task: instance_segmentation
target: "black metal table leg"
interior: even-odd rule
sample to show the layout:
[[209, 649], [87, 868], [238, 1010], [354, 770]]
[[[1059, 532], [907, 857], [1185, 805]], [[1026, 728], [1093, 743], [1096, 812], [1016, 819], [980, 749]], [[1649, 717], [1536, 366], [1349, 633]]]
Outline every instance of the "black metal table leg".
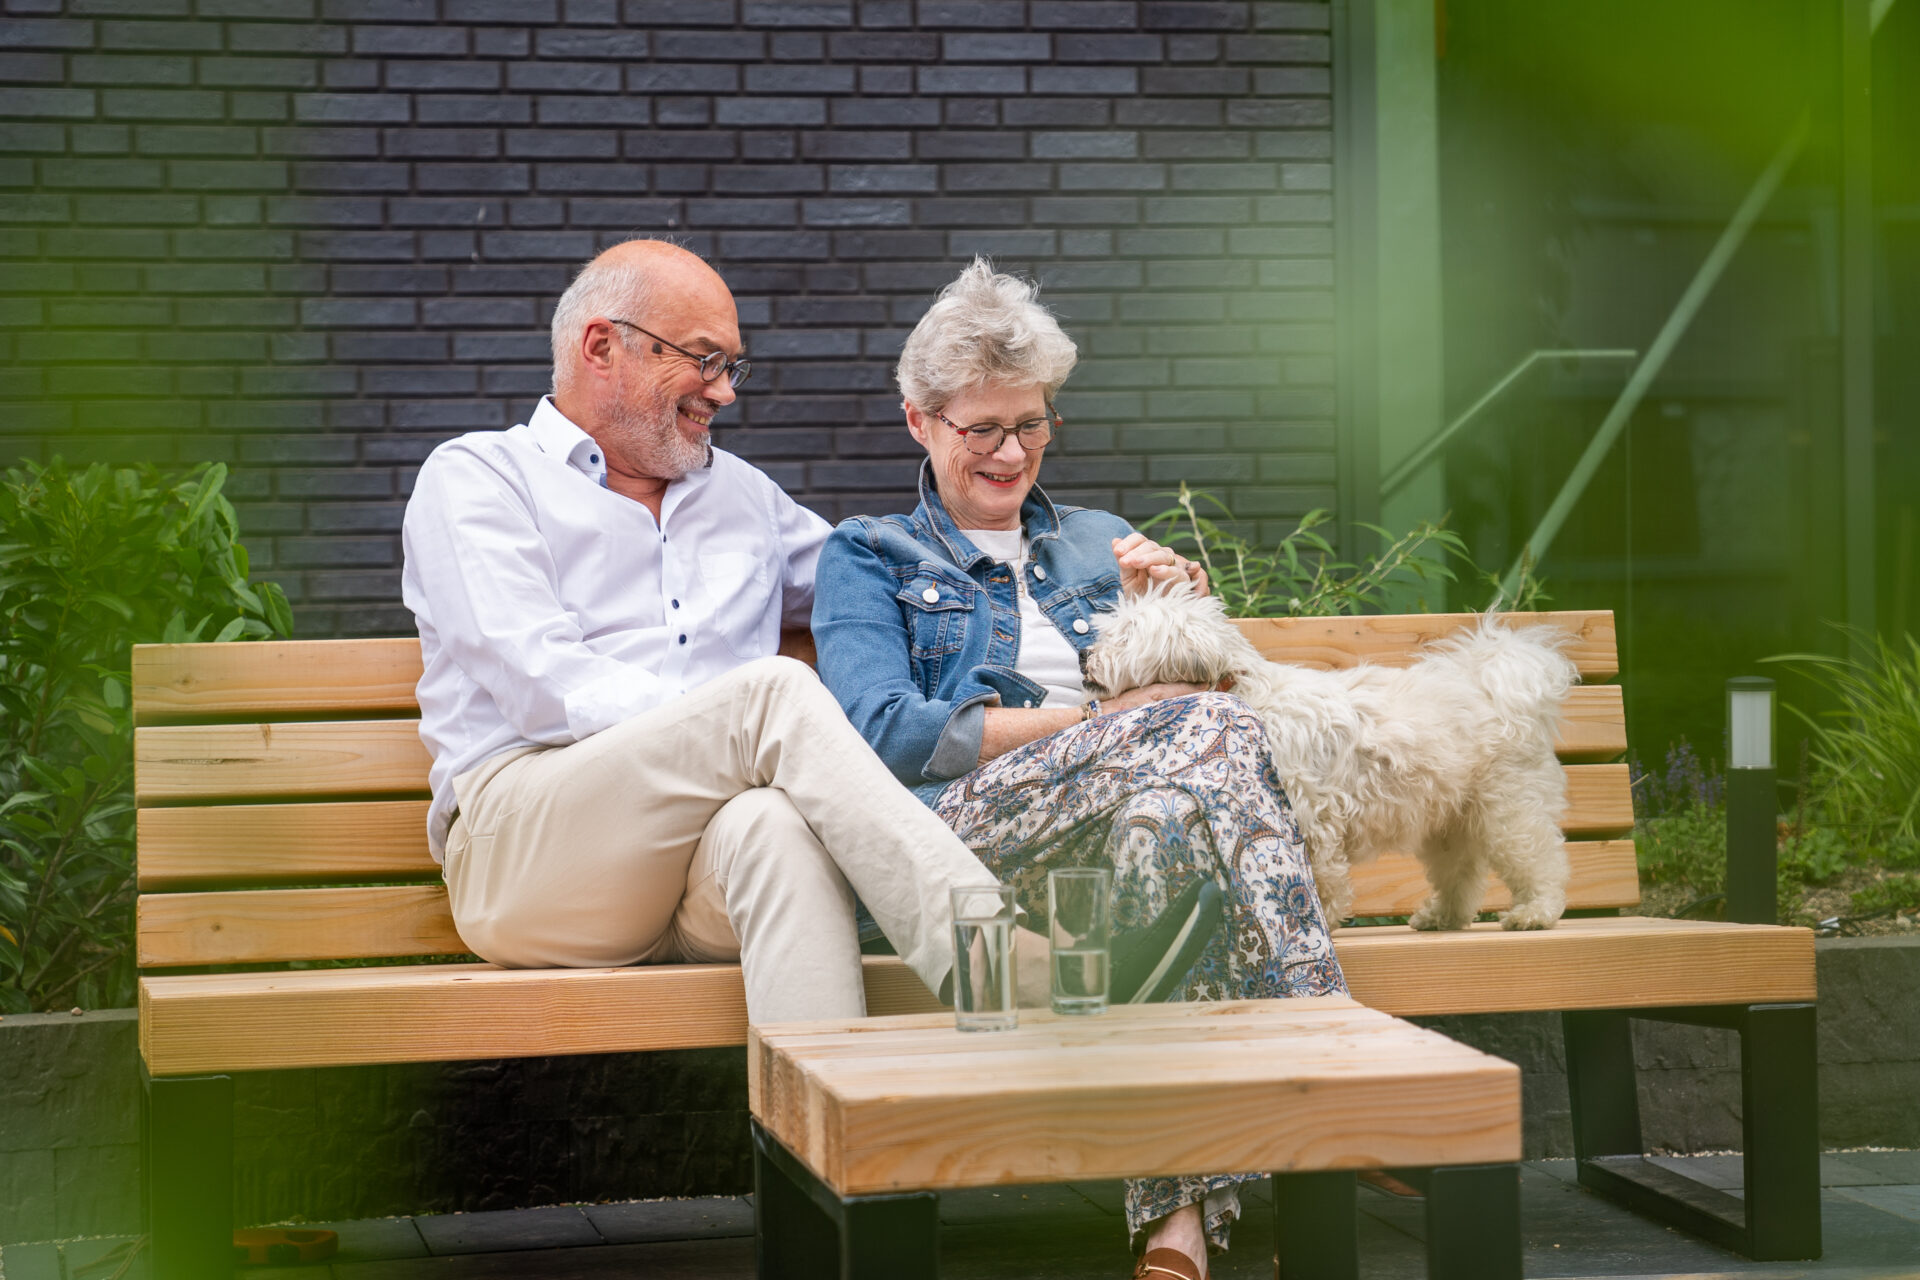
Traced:
[[151, 1078], [143, 1070], [144, 1108], [142, 1131], [144, 1199], [149, 1235], [150, 1273], [154, 1280], [205, 1280], [228, 1277], [232, 1271], [233, 1119], [231, 1076]]
[[1277, 1173], [1271, 1175], [1276, 1280], [1356, 1280], [1358, 1273], [1356, 1182], [1354, 1172]]
[[1610, 1011], [1577, 1011], [1562, 1014], [1575, 1154], [1582, 1161], [1605, 1155], [1639, 1155], [1643, 1152], [1630, 1019], [1625, 1013]]
[[759, 1280], [938, 1280], [938, 1196], [931, 1192], [840, 1198], [756, 1122], [752, 1124], [755, 1168], [756, 1260]]
[[1428, 1280], [1519, 1280], [1523, 1273], [1518, 1164], [1437, 1167], [1432, 1170], [1426, 1192]]

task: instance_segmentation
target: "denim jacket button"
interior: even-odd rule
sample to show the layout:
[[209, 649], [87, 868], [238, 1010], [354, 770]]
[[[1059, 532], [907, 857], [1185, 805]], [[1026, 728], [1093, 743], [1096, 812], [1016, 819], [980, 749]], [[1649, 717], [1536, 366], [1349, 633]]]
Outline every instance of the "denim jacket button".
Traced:
[[1086, 634], [1089, 629], [1089, 625], [1086, 620], [1082, 619], [1075, 619], [1071, 625], [1073, 630], [1078, 634]]
[[940, 598], [939, 590], [933, 587], [928, 587], [922, 591], [922, 599], [929, 604], [937, 603]]
[[1045, 581], [1047, 577], [1045, 567], [1035, 564], [1032, 571], [1036, 580]]

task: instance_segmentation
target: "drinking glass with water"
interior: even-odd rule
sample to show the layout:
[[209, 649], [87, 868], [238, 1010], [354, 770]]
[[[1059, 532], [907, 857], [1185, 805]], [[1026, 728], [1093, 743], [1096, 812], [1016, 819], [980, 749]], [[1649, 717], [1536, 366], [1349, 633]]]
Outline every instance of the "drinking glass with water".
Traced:
[[956, 1027], [962, 1031], [1010, 1030], [1017, 1025], [1014, 948], [1015, 902], [1012, 886], [994, 885], [951, 889], [955, 962], [953, 988]]
[[1112, 874], [1109, 868], [1060, 868], [1049, 872], [1049, 937], [1051, 952], [1051, 1003], [1054, 1013], [1075, 1015], [1098, 1014], [1107, 1008], [1110, 971], [1111, 916], [1110, 902]]

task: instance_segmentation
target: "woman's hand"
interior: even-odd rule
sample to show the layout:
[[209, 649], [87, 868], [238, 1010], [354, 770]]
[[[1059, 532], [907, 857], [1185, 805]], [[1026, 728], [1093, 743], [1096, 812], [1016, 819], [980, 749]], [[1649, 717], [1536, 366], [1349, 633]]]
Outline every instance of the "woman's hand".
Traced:
[[1136, 709], [1170, 698], [1214, 691], [1212, 686], [1171, 682], [1167, 682], [1138, 687], [1112, 697], [1099, 699], [1100, 711], [1102, 715]]
[[1141, 594], [1152, 584], [1184, 579], [1192, 584], [1200, 595], [1208, 595], [1209, 587], [1206, 573], [1200, 565], [1153, 541], [1144, 534], [1136, 531], [1124, 538], [1112, 540], [1113, 551], [1120, 570], [1122, 592], [1129, 595]]

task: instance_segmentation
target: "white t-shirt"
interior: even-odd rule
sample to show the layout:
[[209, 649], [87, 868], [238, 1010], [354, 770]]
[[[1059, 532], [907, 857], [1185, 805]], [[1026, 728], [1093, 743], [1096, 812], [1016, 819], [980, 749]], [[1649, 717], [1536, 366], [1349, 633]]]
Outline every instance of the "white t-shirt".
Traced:
[[1020, 618], [1020, 645], [1014, 670], [1046, 689], [1043, 707], [1076, 707], [1085, 700], [1085, 690], [1077, 651], [1040, 609], [1028, 588], [1028, 559], [1024, 533], [1020, 529], [1004, 530], [961, 529], [961, 533], [986, 554], [1011, 567], [1017, 590]]

